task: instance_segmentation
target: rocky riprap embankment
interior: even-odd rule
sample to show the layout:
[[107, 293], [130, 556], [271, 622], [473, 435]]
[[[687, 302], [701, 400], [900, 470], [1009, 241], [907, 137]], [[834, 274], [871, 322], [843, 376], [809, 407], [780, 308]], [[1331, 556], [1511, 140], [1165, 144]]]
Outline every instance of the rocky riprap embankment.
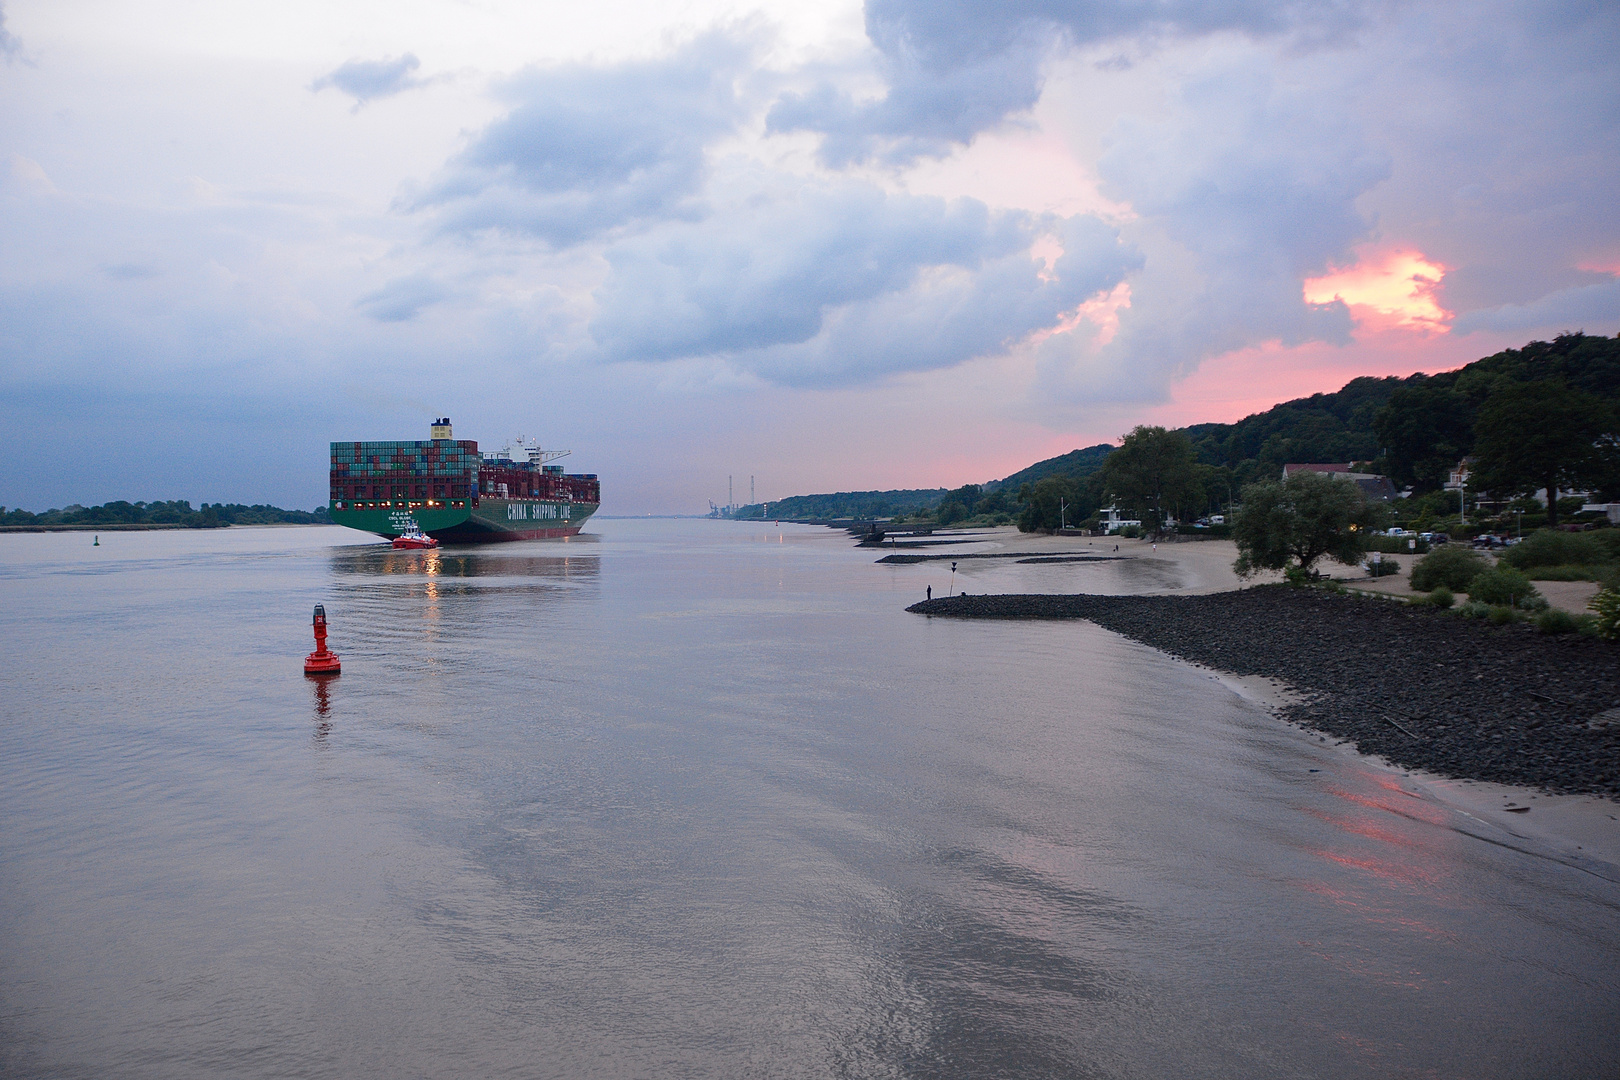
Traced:
[[933, 599], [906, 609], [926, 615], [990, 619], [1081, 618], [1186, 660], [1228, 672], [1282, 679], [1302, 694], [1304, 701], [1281, 709], [1282, 718], [1304, 727], [1354, 741], [1359, 749], [1401, 765], [1458, 777], [1620, 798], [1620, 646], [1591, 637], [1541, 634], [1526, 624], [1498, 626], [1429, 608], [1308, 588], [1266, 586], [1197, 596], [978, 595]]

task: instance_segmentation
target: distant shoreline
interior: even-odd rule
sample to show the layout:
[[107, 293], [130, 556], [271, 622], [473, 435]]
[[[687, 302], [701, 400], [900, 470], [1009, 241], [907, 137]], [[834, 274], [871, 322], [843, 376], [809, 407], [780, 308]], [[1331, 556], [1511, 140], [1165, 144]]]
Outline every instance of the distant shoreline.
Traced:
[[149, 531], [189, 529], [193, 527], [180, 523], [110, 523], [97, 525], [87, 524], [56, 524], [6, 525], [0, 526], [0, 533], [85, 532]]
[[181, 523], [134, 523], [72, 524], [0, 525], [0, 533], [87, 532], [118, 532], [183, 530], [203, 532], [229, 529], [335, 527], [335, 522], [260, 522], [256, 523], [239, 523], [197, 527]]

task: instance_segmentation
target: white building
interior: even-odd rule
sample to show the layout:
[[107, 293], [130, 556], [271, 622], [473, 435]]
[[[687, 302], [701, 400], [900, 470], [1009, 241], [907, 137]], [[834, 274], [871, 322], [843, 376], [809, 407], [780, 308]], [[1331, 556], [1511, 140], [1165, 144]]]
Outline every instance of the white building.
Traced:
[[1135, 526], [1139, 528], [1142, 524], [1141, 519], [1129, 519], [1121, 517], [1117, 506], [1112, 505], [1099, 511], [1101, 525], [1105, 534], [1112, 534], [1128, 526]]

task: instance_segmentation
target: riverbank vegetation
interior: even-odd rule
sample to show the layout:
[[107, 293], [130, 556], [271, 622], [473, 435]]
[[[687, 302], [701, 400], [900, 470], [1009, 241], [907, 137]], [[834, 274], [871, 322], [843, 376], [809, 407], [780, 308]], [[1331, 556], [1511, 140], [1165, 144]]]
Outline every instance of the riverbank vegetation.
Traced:
[[312, 511], [289, 510], [265, 504], [256, 505], [204, 503], [194, 510], [188, 499], [168, 501], [142, 502], [116, 501], [93, 507], [74, 505], [38, 513], [0, 507], [0, 526], [13, 528], [165, 525], [195, 528], [213, 528], [252, 524], [329, 524], [328, 508], [321, 506]]

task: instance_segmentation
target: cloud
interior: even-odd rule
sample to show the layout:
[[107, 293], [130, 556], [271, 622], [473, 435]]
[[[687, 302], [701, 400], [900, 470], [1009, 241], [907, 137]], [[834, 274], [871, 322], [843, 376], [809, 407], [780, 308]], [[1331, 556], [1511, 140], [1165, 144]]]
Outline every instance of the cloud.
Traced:
[[1099, 351], [1068, 335], [1042, 344], [1042, 394], [1052, 400], [1153, 399], [1208, 357], [1266, 341], [1348, 343], [1353, 324], [1344, 302], [1310, 303], [1303, 297], [1302, 280], [1348, 262], [1352, 247], [1367, 236], [1373, 225], [1358, 209], [1358, 200], [1390, 174], [1391, 162], [1351, 121], [1327, 107], [1325, 91], [1288, 85], [1255, 70], [1242, 55], [1215, 63], [1185, 83], [1165, 117], [1150, 122], [1128, 116], [1117, 123], [1099, 167], [1105, 195], [1131, 206], [1138, 217], [1126, 230], [1146, 251], [1146, 270], [1132, 282], [1132, 301], [1112, 342]]
[[[721, 210], [700, 223], [675, 223], [615, 245], [606, 252], [612, 273], [596, 294], [599, 309], [590, 331], [608, 361], [660, 361], [713, 356], [768, 381], [789, 385], [829, 385], [868, 382], [899, 371], [945, 368], [1005, 348], [1032, 331], [1050, 327], [1089, 296], [1112, 289], [1139, 260], [1110, 227], [1091, 217], [1060, 219], [991, 209], [973, 199], [950, 200], [890, 193], [866, 183], [799, 181], [750, 173], [739, 178]], [[1055, 233], [1064, 250], [1049, 274], [1029, 249], [1038, 236]]]
[[22, 42], [6, 29], [6, 15], [4, 5], [0, 3], [0, 54], [8, 63], [22, 57]]
[[310, 92], [318, 92], [330, 86], [353, 97], [356, 109], [374, 99], [388, 97], [407, 90], [427, 85], [428, 80], [417, 78], [414, 74], [420, 65], [419, 59], [410, 52], [399, 57], [376, 60], [352, 59], [310, 84]]
[[372, 318], [384, 322], [401, 322], [411, 320], [424, 308], [446, 299], [452, 294], [443, 284], [425, 274], [413, 274], [392, 280], [376, 291], [360, 298], [353, 306]]
[[1590, 330], [1601, 334], [1620, 329], [1620, 279], [1556, 291], [1525, 305], [1507, 305], [1466, 313], [1454, 322], [1454, 331], [1465, 334], [1479, 331], [1526, 331], [1556, 327], [1561, 330]]
[[944, 63], [874, 35], [873, 42], [879, 46], [878, 69], [888, 87], [885, 96], [873, 101], [859, 100], [851, 91], [827, 81], [804, 93], [789, 92], [778, 100], [767, 115], [767, 130], [773, 133], [812, 131], [822, 134], [819, 159], [833, 169], [873, 159], [903, 165], [922, 157], [945, 155], [977, 134], [1000, 123], [1007, 115], [1031, 108], [1041, 93], [1040, 60], [1049, 50], [1051, 37], [1031, 31], [1005, 43], [1003, 47], [949, 58]]
[[705, 145], [732, 132], [744, 115], [733, 84], [748, 63], [753, 46], [746, 32], [711, 32], [690, 42], [667, 57], [606, 67], [569, 66], [525, 71], [501, 89], [514, 106], [508, 114], [486, 127], [410, 205], [440, 212], [442, 228], [450, 232], [505, 231], [536, 237], [558, 247], [576, 244], [632, 222], [702, 216], [699, 192], [706, 175]]
[[[877, 100], [861, 100], [828, 80], [808, 91], [784, 94], [768, 115], [768, 129], [773, 132], [814, 131], [824, 135], [820, 156], [832, 168], [872, 159], [904, 165], [924, 156], [941, 156], [1012, 115], [1033, 108], [1042, 93], [1041, 63], [1059, 46], [1084, 48], [1110, 42], [1149, 41], [1233, 32], [1259, 37], [1287, 36], [1297, 47], [1339, 42], [1366, 23], [1365, 9], [1380, 5], [1349, 0], [1279, 4], [1257, 3], [1213, 4], [1203, 0], [1017, 0], [987, 4], [961, 0], [867, 0], [866, 28], [887, 93]], [[1116, 69], [1130, 66], [1124, 56], [1109, 61]]]

